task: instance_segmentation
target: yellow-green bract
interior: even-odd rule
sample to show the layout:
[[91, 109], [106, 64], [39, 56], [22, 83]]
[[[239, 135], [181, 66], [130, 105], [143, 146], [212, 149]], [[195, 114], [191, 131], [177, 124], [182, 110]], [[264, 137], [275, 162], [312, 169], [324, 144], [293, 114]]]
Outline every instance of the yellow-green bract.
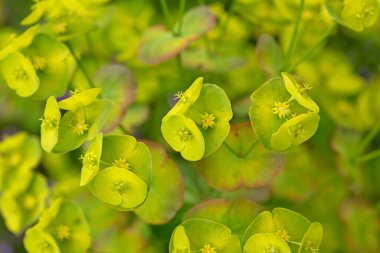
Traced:
[[84, 156], [82, 156], [83, 164], [81, 179], [81, 185], [88, 184], [91, 191], [98, 198], [116, 209], [126, 211], [135, 209], [139, 206], [146, 200], [151, 182], [152, 168], [152, 162], [149, 150], [145, 144], [141, 142], [137, 142], [134, 137], [126, 135], [113, 135], [105, 136], [101, 142], [101, 134], [91, 142], [88, 150]]
[[185, 92], [178, 92], [175, 99], [179, 100], [162, 120], [161, 131], [165, 139], [175, 151], [181, 152], [182, 157], [191, 161], [196, 161], [215, 152], [223, 142], [229, 133], [230, 127], [229, 121], [232, 119], [232, 111], [230, 102], [224, 91], [216, 85], [212, 84], [202, 84], [203, 78], [198, 78], [193, 83]]
[[318, 128], [319, 118], [319, 106], [308, 96], [307, 91], [311, 89], [311, 85], [304, 83], [299, 83], [288, 73], [282, 72], [282, 78], [273, 78], [266, 82], [251, 94], [252, 105], [249, 110], [249, 114], [252, 126], [258, 138], [266, 148], [277, 151], [282, 151], [286, 150], [294, 145], [299, 145], [312, 137]]
[[24, 242], [24, 246], [29, 253], [49, 252], [58, 253], [68, 252], [77, 253], [85, 253], [89, 247], [91, 241], [89, 232], [89, 227], [84, 215], [78, 204], [71, 202], [64, 201], [61, 199], [56, 199], [51, 204], [49, 208], [41, 215], [37, 224], [26, 231]]

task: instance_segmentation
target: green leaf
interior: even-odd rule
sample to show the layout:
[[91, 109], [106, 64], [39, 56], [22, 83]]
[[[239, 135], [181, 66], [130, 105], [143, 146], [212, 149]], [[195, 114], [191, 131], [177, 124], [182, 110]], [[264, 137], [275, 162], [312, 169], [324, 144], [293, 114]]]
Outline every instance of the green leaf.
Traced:
[[95, 176], [89, 185], [91, 190], [94, 195], [106, 203], [116, 207], [119, 206], [126, 209], [131, 209], [136, 207], [142, 204], [146, 198], [147, 194], [147, 187], [146, 183], [135, 174], [128, 170], [124, 168], [115, 167], [113, 166], [102, 170]]
[[271, 144], [271, 138], [272, 134], [276, 132], [281, 125], [283, 124], [284, 120], [278, 117], [277, 115], [272, 112], [276, 102], [281, 102], [286, 101], [290, 98], [289, 94], [286, 89], [281, 78], [273, 78], [266, 82], [253, 92], [251, 96], [252, 105], [249, 110], [249, 115], [253, 130], [254, 130], [257, 137], [264, 146], [269, 149], [274, 149]]
[[[211, 11], [207, 6], [197, 6], [185, 13], [183, 17], [181, 30], [179, 34], [173, 34], [172, 32], [168, 31], [161, 25], [157, 25], [145, 31], [140, 43], [139, 54], [139, 59], [143, 62], [149, 64], [157, 64], [174, 57], [187, 48], [191, 42], [199, 38], [201, 35], [210, 30], [215, 26], [215, 17]], [[175, 30], [179, 30], [176, 27]]]
[[309, 97], [307, 93], [307, 89], [303, 88], [300, 84], [298, 84], [296, 80], [286, 72], [282, 72], [281, 74], [284, 81], [285, 86], [287, 90], [290, 94], [299, 104], [313, 112], [317, 113], [319, 112], [319, 108], [317, 104]]
[[[207, 183], [214, 188], [220, 191], [231, 191], [243, 187], [259, 187], [267, 185], [273, 178], [278, 171], [282, 168], [283, 160], [281, 155], [272, 153], [265, 148], [258, 140], [249, 124], [240, 124], [232, 127], [230, 132], [223, 145], [211, 155], [195, 163], [198, 174], [202, 176]], [[250, 168], [248, 171], [246, 168]]]
[[256, 47], [256, 56], [258, 60], [261, 69], [264, 70], [268, 77], [274, 77], [279, 76], [281, 71], [283, 67], [283, 58], [281, 50], [278, 45], [276, 41], [272, 36], [264, 34], [259, 37]]
[[180, 225], [174, 230], [170, 246], [170, 247], [174, 250], [169, 252], [177, 252], [186, 253], [190, 253], [190, 243], [185, 231], [184, 227]]
[[298, 145], [304, 142], [312, 137], [315, 133], [318, 127], [319, 120], [320, 118], [318, 114], [313, 112], [308, 113], [299, 115], [289, 120], [282, 125], [272, 136], [271, 141], [271, 145], [277, 150], [285, 150], [294, 145]]
[[169, 114], [162, 119], [161, 131], [165, 139], [174, 150], [181, 153], [182, 157], [190, 161], [195, 161], [199, 160], [203, 157], [205, 148], [205, 144], [204, 139], [201, 132], [195, 123], [190, 119], [180, 114], [179, 115], [173, 114]]
[[94, 82], [96, 86], [102, 88], [102, 97], [112, 100], [113, 103], [109, 118], [107, 122], [105, 127], [105, 131], [109, 131], [117, 127], [123, 119], [126, 114], [128, 106], [132, 103], [135, 98], [136, 94], [136, 81], [132, 73], [128, 68], [123, 65], [119, 64], [110, 64], [103, 67], [95, 73], [94, 78]]
[[199, 69], [206, 72], [216, 72], [221, 73], [239, 68], [246, 64], [246, 61], [242, 57], [236, 56], [228, 56], [214, 55], [210, 55], [205, 48], [199, 48], [195, 49], [189, 49], [181, 53], [182, 58], [181, 58], [184, 65], [192, 68]]
[[2, 74], [9, 88], [14, 89], [18, 96], [24, 97], [28, 97], [32, 95], [36, 92], [40, 85], [40, 81], [37, 75], [31, 62], [25, 56], [18, 52], [14, 52], [7, 55], [1, 62], [1, 68]]
[[[152, 159], [148, 148], [145, 144], [141, 142], [137, 142], [133, 136], [123, 135], [108, 135], [103, 138], [103, 144], [101, 160], [106, 163], [109, 164], [130, 170], [133, 173], [143, 180], [149, 189], [151, 183], [152, 173]], [[102, 168], [109, 167], [104, 165], [100, 167]]]
[[243, 251], [245, 253], [260, 253], [265, 252], [291, 253], [291, 251], [289, 247], [285, 241], [282, 238], [275, 234], [269, 233], [263, 234], [265, 233], [259, 233], [253, 235], [249, 238], [244, 246]]
[[256, 203], [248, 199], [237, 199], [233, 200], [215, 199], [210, 199], [212, 200], [207, 200], [200, 203], [191, 208], [184, 216], [184, 220], [196, 218], [205, 219], [211, 220], [222, 224], [230, 228], [231, 228], [233, 234], [235, 234], [241, 237], [250, 223], [256, 216], [260, 211], [262, 207]]
[[51, 253], [61, 253], [61, 252], [52, 236], [40, 229], [34, 228], [32, 228], [27, 230], [24, 239], [24, 245], [26, 249], [29, 253], [38, 253], [42, 252]]
[[181, 30], [180, 35], [186, 36], [190, 36], [191, 40], [195, 40], [203, 34], [209, 31], [215, 27], [216, 23], [216, 17], [208, 6], [203, 5], [199, 5], [189, 10], [185, 13], [183, 17]]
[[[237, 237], [231, 234], [231, 230], [227, 227], [219, 223], [214, 222], [209, 220], [201, 219], [191, 219], [183, 222], [180, 226], [184, 228], [184, 232], [189, 240], [191, 250], [195, 252], [208, 252], [204, 250], [211, 250], [212, 247], [215, 250], [210, 252], [219, 252], [223, 253], [234, 252], [238, 253], [241, 252], [240, 246], [240, 242]], [[172, 235], [169, 250], [169, 252], [175, 252], [173, 248], [174, 244], [173, 242], [174, 238], [174, 235]], [[181, 228], [179, 231], [183, 230]], [[178, 230], [175, 231], [178, 233]]]
[[102, 133], [99, 133], [97, 137], [90, 143], [88, 148], [84, 156], [81, 156], [83, 166], [82, 166], [80, 182], [80, 186], [83, 186], [88, 184], [95, 177], [99, 170], [100, 156], [101, 158], [102, 149], [102, 145], [103, 137]]
[[135, 212], [141, 219], [150, 224], [161, 224], [166, 223], [174, 217], [180, 207], [182, 206], [184, 194], [184, 184], [182, 176], [176, 164], [170, 159], [162, 146], [151, 142], [144, 142], [148, 145], [152, 159], [152, 182], [147, 199], [145, 200], [144, 204], [137, 208]]
[[41, 145], [43, 149], [47, 152], [51, 152], [51, 151], [54, 147], [58, 141], [58, 126], [60, 122], [61, 116], [61, 114], [56, 100], [55, 97], [51, 96], [47, 100], [41, 125]]
[[205, 157], [211, 154], [217, 150], [226, 138], [230, 130], [229, 122], [232, 118], [233, 114], [232, 111], [231, 104], [225, 92], [219, 86], [212, 84], [203, 84], [199, 97], [196, 100], [185, 113], [185, 115], [193, 120], [201, 130], [205, 143], [205, 151], [203, 156]]
[[70, 111], [74, 111], [80, 107], [82, 107], [91, 104], [96, 98], [101, 91], [101, 88], [91, 88], [93, 89], [89, 89], [79, 92], [74, 92], [74, 94], [70, 97], [66, 99], [62, 100], [58, 103], [59, 107], [59, 108]]
[[318, 252], [320, 250], [320, 246], [322, 241], [323, 233], [323, 229], [321, 224], [317, 222], [313, 222], [310, 226], [306, 233], [303, 237], [300, 248], [299, 247], [298, 253]]
[[168, 113], [168, 115], [171, 114], [180, 114], [184, 113], [188, 110], [190, 106], [194, 104], [200, 95], [201, 94], [203, 79], [202, 77], [198, 77], [185, 92], [178, 92], [175, 99], [179, 100], [178, 101]]
[[1, 211], [8, 229], [13, 233], [16, 234], [20, 233], [23, 229], [35, 221], [42, 212], [48, 192], [47, 182], [44, 176], [38, 174], [34, 174], [30, 173], [25, 174], [22, 180], [14, 181], [8, 189], [4, 193], [1, 198]]

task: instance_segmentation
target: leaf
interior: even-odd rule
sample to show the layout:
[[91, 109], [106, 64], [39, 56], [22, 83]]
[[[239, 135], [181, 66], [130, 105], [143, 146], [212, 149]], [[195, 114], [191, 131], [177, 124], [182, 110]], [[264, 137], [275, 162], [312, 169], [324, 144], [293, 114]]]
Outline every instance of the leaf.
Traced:
[[1, 198], [1, 211], [8, 229], [14, 234], [18, 234], [26, 227], [34, 222], [42, 212], [48, 192], [47, 182], [44, 176], [38, 174], [26, 173], [20, 182], [14, 181], [8, 189], [3, 194]]
[[60, 101], [58, 104], [59, 108], [70, 111], [74, 111], [80, 107], [82, 107], [90, 104], [95, 101], [96, 98], [101, 91], [101, 88], [92, 88], [76, 93], [76, 92], [70, 97]]
[[195, 123], [190, 119], [180, 114], [176, 115], [174, 114], [169, 114], [162, 119], [161, 131], [165, 139], [174, 150], [181, 153], [182, 157], [187, 160], [191, 161], [195, 161], [199, 160], [203, 157], [204, 153], [205, 147], [204, 139], [201, 132]]
[[51, 152], [51, 151], [54, 147], [58, 141], [58, 127], [60, 122], [61, 116], [61, 114], [55, 97], [51, 96], [50, 96], [47, 101], [45, 107], [44, 114], [41, 125], [41, 145], [43, 149], [47, 152]]
[[307, 90], [303, 92], [300, 91], [300, 86], [294, 78], [287, 73], [286, 72], [282, 72], [281, 74], [284, 81], [285, 86], [290, 95], [295, 98], [298, 103], [302, 106], [312, 111], [313, 112], [317, 113], [319, 112], [319, 108], [317, 104], [310, 98], [306, 92]]
[[304, 253], [316, 251], [317, 253], [320, 249], [320, 246], [322, 241], [323, 233], [323, 229], [321, 224], [317, 222], [313, 222], [310, 226], [303, 238], [301, 242], [301, 245], [299, 249], [298, 253]]
[[259, 233], [250, 237], [246, 243], [243, 248], [243, 252], [246, 253], [251, 253], [272, 252], [287, 253], [291, 253], [291, 251], [289, 247], [285, 241], [275, 234], [269, 233], [263, 234], [265, 233]]
[[143, 203], [146, 198], [147, 194], [147, 186], [143, 180], [129, 170], [122, 168], [112, 166], [102, 170], [94, 177], [89, 186], [93, 194], [101, 200], [110, 205], [115, 206], [119, 206], [126, 209], [131, 209], [136, 207]]
[[171, 220], [176, 214], [179, 208], [182, 206], [184, 194], [184, 184], [182, 176], [177, 166], [168, 156], [164, 148], [158, 144], [150, 142], [144, 142], [148, 145], [152, 159], [152, 182], [147, 199], [145, 200], [144, 204], [137, 208], [135, 212], [141, 219], [150, 224], [164, 224]]
[[[215, 16], [207, 6], [198, 6], [191, 9], [184, 14], [182, 24], [181, 31], [177, 34], [173, 34], [172, 32], [168, 31], [161, 25], [157, 25], [147, 30], [143, 35], [140, 44], [138, 56], [141, 61], [147, 64], [157, 64], [174, 57], [187, 48], [194, 40], [198, 39], [201, 35], [210, 30], [216, 25]], [[178, 28], [174, 29], [178, 31]]]
[[279, 75], [283, 67], [283, 56], [281, 50], [278, 45], [275, 39], [271, 35], [264, 34], [259, 37], [256, 47], [256, 57], [258, 60], [261, 69], [264, 70], [268, 77], [275, 77]]
[[[207, 220], [201, 219], [191, 219], [183, 222], [180, 226], [182, 226], [189, 240], [191, 250], [199, 252], [202, 248], [207, 248], [207, 246], [215, 248], [215, 251], [224, 253], [233, 252], [237, 253], [241, 252], [240, 243], [237, 237], [231, 234], [231, 230], [227, 227], [219, 223]], [[174, 237], [172, 234], [169, 250], [171, 252], [173, 252], [173, 243]]]
[[185, 215], [183, 219], [186, 220], [195, 218], [206, 219], [214, 221], [222, 224], [230, 228], [231, 228], [233, 234], [237, 234], [240, 238], [250, 223], [256, 216], [262, 208], [261, 206], [254, 202], [248, 199], [222, 200], [224, 199], [210, 199], [202, 202], [191, 208]]
[[272, 134], [276, 132], [281, 125], [285, 122], [272, 112], [276, 102], [282, 101], [286, 101], [290, 98], [289, 94], [286, 89], [281, 78], [273, 78], [266, 82], [253, 92], [251, 96], [252, 105], [249, 110], [249, 115], [253, 130], [254, 130], [257, 137], [264, 146], [268, 149], [274, 149], [271, 144], [271, 138]]
[[293, 145], [298, 145], [304, 142], [312, 137], [315, 133], [318, 127], [319, 120], [320, 118], [318, 114], [313, 112], [308, 113], [299, 115], [291, 119], [286, 122], [272, 135], [271, 140], [271, 145], [277, 150], [283, 150], [287, 149]]
[[108, 99], [112, 100], [113, 104], [111, 112], [108, 120], [105, 127], [105, 131], [109, 131], [117, 127], [123, 119], [126, 114], [128, 106], [133, 102], [136, 96], [136, 81], [132, 73], [128, 68], [123, 65], [119, 64], [110, 64], [103, 67], [95, 73], [94, 78], [94, 82], [96, 86], [102, 88], [102, 97]]
[[99, 133], [97, 137], [90, 143], [85, 155], [81, 157], [83, 166], [82, 166], [80, 182], [80, 186], [83, 186], [89, 183], [95, 177], [99, 170], [100, 156], [101, 158], [102, 148], [102, 143], [103, 137], [102, 133]]
[[282, 168], [283, 160], [281, 156], [270, 152], [263, 145], [259, 143], [257, 138], [249, 125], [245, 124], [241, 124], [232, 127], [230, 132], [224, 143], [216, 152], [200, 161], [196, 162], [196, 170], [206, 181], [210, 186], [220, 191], [231, 191], [243, 187], [259, 187], [268, 184], [275, 174]]
[[27, 251], [31, 253], [37, 252], [56, 253], [60, 253], [60, 250], [52, 236], [40, 229], [35, 228], [31, 228], [26, 231], [26, 234], [24, 238], [24, 245]]
[[184, 65], [193, 68], [199, 69], [206, 72], [224, 72], [233, 70], [241, 67], [245, 65], [246, 61], [242, 57], [236, 56], [228, 56], [212, 55], [208, 54], [206, 49], [202, 48], [198, 48], [196, 49], [189, 49], [183, 52], [182, 53], [182, 61]]
[[36, 73], [32, 64], [25, 56], [18, 52], [10, 53], [1, 61], [1, 68], [2, 74], [5, 80], [8, 87], [15, 91], [19, 96], [24, 97], [28, 97], [32, 95], [36, 92], [40, 85], [40, 81]]
[[186, 253], [190, 253], [190, 243], [183, 226], [179, 226], [174, 230], [170, 247], [174, 248], [173, 249], [173, 252], [179, 251], [180, 252]]
[[[123, 135], [108, 135], [103, 138], [103, 143], [101, 160], [107, 164], [129, 169], [133, 173], [143, 180], [149, 189], [151, 184], [152, 172], [152, 159], [148, 148], [145, 144], [141, 142], [137, 142], [133, 136]], [[108, 165], [101, 165], [101, 169], [108, 167]]]
[[168, 113], [168, 115], [171, 114], [182, 114], [186, 112], [196, 101], [200, 95], [202, 89], [203, 79], [202, 77], [198, 77], [190, 86], [185, 92], [178, 92], [175, 99], [178, 100], [178, 101]]
[[185, 115], [193, 120], [198, 126], [202, 133], [205, 143], [204, 157], [208, 156], [217, 150], [226, 138], [230, 130], [229, 122], [232, 118], [233, 114], [232, 111], [231, 104], [225, 92], [219, 86], [212, 84], [203, 84], [199, 97], [194, 102], [185, 113]]

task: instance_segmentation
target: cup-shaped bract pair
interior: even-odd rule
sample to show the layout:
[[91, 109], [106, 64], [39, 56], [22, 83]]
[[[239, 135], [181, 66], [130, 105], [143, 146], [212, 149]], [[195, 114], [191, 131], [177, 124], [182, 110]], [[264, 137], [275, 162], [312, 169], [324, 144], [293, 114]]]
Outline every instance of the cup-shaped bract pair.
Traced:
[[373, 26], [376, 22], [379, 14], [380, 4], [378, 0], [330, 0], [325, 3], [328, 10], [331, 16], [339, 23], [352, 29], [356, 31], [362, 31], [364, 28]]
[[15, 182], [22, 181], [26, 174], [27, 174], [38, 165], [41, 157], [41, 150], [37, 136], [31, 136], [24, 132], [20, 132], [5, 138], [0, 142], [0, 191], [4, 192]]
[[[93, 88], [79, 92], [74, 92], [72, 96], [59, 102], [53, 97], [49, 97], [46, 104], [44, 114], [41, 125], [41, 145], [46, 152], [63, 153], [73, 150], [81, 146], [86, 141], [93, 140], [101, 130], [105, 123], [113, 104], [109, 100], [103, 99], [95, 99], [100, 92], [100, 88]], [[62, 115], [61, 110], [66, 112]]]
[[62, 40], [66, 40], [72, 38], [96, 28], [97, 17], [104, 12], [101, 7], [108, 0], [102, 1], [91, 1], [93, 0], [75, 1], [70, 0], [68, 1], [46, 0], [42, 1], [36, 1], [32, 7], [32, 11], [21, 21], [21, 25], [29, 25], [34, 24], [43, 19], [44, 29], [48, 30], [57, 36]]
[[152, 166], [152, 162], [149, 150], [145, 144], [137, 141], [134, 137], [126, 135], [105, 136], [104, 139], [100, 133], [89, 145], [89, 147], [85, 154], [81, 156], [83, 165], [82, 167], [80, 185], [88, 185], [92, 193], [98, 198], [116, 209], [123, 211], [131, 210], [139, 206], [146, 200], [151, 182]]
[[80, 253], [85, 253], [89, 247], [91, 242], [89, 226], [83, 212], [78, 204], [60, 199], [54, 199], [49, 208], [42, 213], [37, 224], [27, 230], [24, 239], [24, 246], [29, 253], [38, 253], [42, 252], [53, 253], [61, 253], [65, 252]]
[[232, 235], [230, 229], [225, 225], [212, 221], [204, 219], [192, 219], [185, 221], [175, 228], [170, 240], [169, 249], [169, 253], [188, 253], [192, 252], [211, 253], [228, 253], [232, 252], [237, 253], [241, 252], [240, 240], [236, 235]]
[[29, 32], [25, 35], [20, 37], [18, 40], [23, 39], [27, 41], [24, 43], [16, 43], [18, 46], [8, 46], [0, 53], [1, 57], [1, 73], [5, 83], [21, 97], [27, 97], [32, 96], [39, 99], [46, 99], [49, 95], [59, 96], [63, 95], [67, 87], [69, 76], [69, 65], [68, 63], [69, 51], [63, 43], [51, 35], [44, 33]]
[[219, 86], [212, 84], [203, 84], [203, 78], [197, 78], [189, 88], [184, 92], [180, 92], [175, 95], [178, 101], [162, 120], [161, 131], [165, 139], [174, 150], [180, 152], [183, 158], [192, 161], [196, 161], [211, 154], [217, 150], [229, 133], [230, 127], [229, 121], [232, 119], [232, 111], [230, 102], [225, 92]]
[[277, 151], [283, 151], [294, 145], [299, 145], [312, 137], [318, 128], [319, 120], [319, 106], [308, 96], [307, 91], [312, 87], [308, 84], [300, 84], [289, 74], [282, 72], [282, 78], [273, 78], [266, 82], [251, 95], [252, 105], [250, 108], [249, 114], [252, 126], [258, 138], [266, 148]]
[[4, 192], [1, 198], [1, 204], [0, 206], [2, 215], [4, 218], [7, 228], [13, 233], [18, 234], [26, 227], [36, 220], [43, 210], [48, 191], [47, 182], [43, 175], [35, 173], [29, 172], [24, 174], [22, 180], [13, 181], [9, 188]]
[[318, 252], [322, 241], [323, 231], [321, 224], [317, 222], [312, 223], [302, 215], [293, 211], [283, 208], [276, 208], [271, 212], [265, 211], [259, 214], [253, 222], [249, 225], [244, 234], [242, 239], [243, 249], [243, 253], [274, 252], [282, 252], [286, 253], [295, 252], [301, 253], [312, 252]]

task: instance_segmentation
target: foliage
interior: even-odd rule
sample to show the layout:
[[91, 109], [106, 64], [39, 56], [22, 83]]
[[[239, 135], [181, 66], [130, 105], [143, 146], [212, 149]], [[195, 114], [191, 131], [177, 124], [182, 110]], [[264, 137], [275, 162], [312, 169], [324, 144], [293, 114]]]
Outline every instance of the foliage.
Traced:
[[173, 1], [45, 0], [21, 0], [0, 2], [0, 151], [0, 252], [59, 253], [111, 252], [180, 253], [245, 253], [380, 252], [380, 192], [379, 109], [380, 73], [379, 0], [226, 0], [220, 1], [186, 0]]

